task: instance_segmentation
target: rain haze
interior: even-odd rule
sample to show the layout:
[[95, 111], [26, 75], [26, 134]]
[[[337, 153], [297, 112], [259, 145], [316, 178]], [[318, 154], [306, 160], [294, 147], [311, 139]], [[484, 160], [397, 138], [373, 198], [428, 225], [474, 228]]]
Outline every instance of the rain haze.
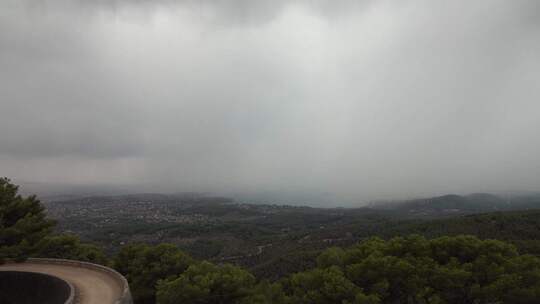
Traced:
[[516, 190], [540, 190], [540, 2], [520, 0], [435, 1], [431, 0], [391, 1], [209, 1], [105, 1], [72, 1], [3, 0], [0, 4], [0, 175], [19, 181], [53, 184], [134, 186], [149, 191], [200, 191], [220, 193], [320, 193], [332, 197], [327, 204], [359, 204], [369, 200], [455, 193]]

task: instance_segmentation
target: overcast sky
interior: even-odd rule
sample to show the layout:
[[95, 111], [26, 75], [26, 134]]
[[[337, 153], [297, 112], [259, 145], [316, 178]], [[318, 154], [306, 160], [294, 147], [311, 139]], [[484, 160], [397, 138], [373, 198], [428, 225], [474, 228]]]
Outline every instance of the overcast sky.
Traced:
[[540, 190], [540, 1], [477, 0], [269, 1], [234, 0], [228, 1], [194, 0], [190, 1], [128, 0], [75, 1], [1, 0], [0, 5], [0, 174], [15, 180], [73, 184], [156, 185], [168, 191], [225, 191], [240, 192], [269, 191], [330, 193], [359, 200], [515, 189]]

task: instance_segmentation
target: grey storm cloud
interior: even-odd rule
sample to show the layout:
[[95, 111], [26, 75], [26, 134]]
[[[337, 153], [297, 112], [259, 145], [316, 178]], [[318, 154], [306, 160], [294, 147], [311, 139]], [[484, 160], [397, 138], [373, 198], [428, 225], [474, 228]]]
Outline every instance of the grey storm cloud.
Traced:
[[540, 185], [540, 24], [540, 2], [531, 0], [434, 1], [430, 0], [392, 1], [279, 1], [187, 1], [158, 0], [44, 1], [9, 0], [0, 2], [0, 174], [17, 179], [42, 182], [164, 185], [168, 190], [328, 192], [355, 200], [445, 193], [516, 189], [538, 189]]

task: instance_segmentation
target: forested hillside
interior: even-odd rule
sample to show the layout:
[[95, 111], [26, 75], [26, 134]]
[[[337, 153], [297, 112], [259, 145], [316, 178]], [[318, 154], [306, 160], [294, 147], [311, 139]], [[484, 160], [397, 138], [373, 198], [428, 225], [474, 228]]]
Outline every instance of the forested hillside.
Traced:
[[[54, 231], [54, 222], [47, 219], [43, 205], [36, 197], [24, 198], [17, 194], [18, 188], [5, 178], [0, 180], [0, 260], [24, 261], [28, 257], [43, 257], [64, 258], [88, 261], [114, 267], [128, 279], [136, 304], [209, 303], [269, 303], [284, 304], [307, 303], [323, 304], [340, 303], [344, 304], [411, 303], [415, 304], [456, 303], [484, 304], [499, 303], [537, 303], [540, 298], [540, 263], [538, 242], [540, 234], [540, 210], [500, 212], [431, 219], [402, 219], [392, 213], [354, 210], [349, 213], [335, 209], [323, 214], [319, 209], [279, 207], [260, 219], [263, 224], [255, 235], [247, 233], [253, 223], [243, 226], [236, 220], [227, 223], [230, 234], [245, 234], [246, 239], [272, 241], [270, 248], [260, 245], [257, 252], [234, 259], [208, 259], [190, 255], [177, 244], [152, 242], [121, 244], [117, 251], [105, 253], [102, 246], [79, 240], [78, 236]], [[216, 206], [211, 212], [219, 216], [227, 216], [233, 210], [243, 210], [244, 216], [258, 216], [260, 211], [210, 199], [208, 204], [192, 205], [200, 212]], [[303, 229], [282, 231], [282, 226], [275, 227], [277, 220], [264, 221], [281, 214], [288, 226], [301, 228], [302, 223], [310, 223]], [[176, 232], [191, 235], [203, 234], [206, 230], [182, 231], [179, 226], [159, 228], [165, 230], [174, 228]], [[211, 247], [200, 247], [201, 253]], [[240, 259], [248, 266], [241, 267]]]

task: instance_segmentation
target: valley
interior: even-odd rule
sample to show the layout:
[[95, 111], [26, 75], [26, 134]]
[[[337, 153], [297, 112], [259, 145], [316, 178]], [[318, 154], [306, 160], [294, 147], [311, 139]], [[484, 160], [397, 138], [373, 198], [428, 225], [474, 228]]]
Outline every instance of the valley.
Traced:
[[316, 208], [269, 204], [252, 204], [236, 202], [229, 198], [205, 196], [191, 193], [173, 195], [149, 194], [92, 197], [60, 201], [45, 201], [49, 216], [57, 220], [59, 232], [77, 234], [85, 241], [95, 243], [112, 253], [117, 252], [121, 246], [131, 243], [172, 243], [194, 257], [220, 263], [228, 262], [247, 268], [259, 277], [276, 279], [286, 274], [300, 271], [314, 266], [314, 258], [325, 248], [336, 246], [346, 247], [373, 236], [385, 238], [411, 234], [419, 234], [429, 237], [465, 234], [477, 235], [482, 238], [496, 238], [511, 241], [526, 252], [540, 254], [539, 230], [540, 226], [540, 211], [533, 210], [537, 205], [540, 209], [540, 196], [533, 195], [515, 196], [511, 203], [498, 196], [487, 194], [476, 194], [465, 196], [451, 195], [407, 201], [374, 204], [360, 208]]

